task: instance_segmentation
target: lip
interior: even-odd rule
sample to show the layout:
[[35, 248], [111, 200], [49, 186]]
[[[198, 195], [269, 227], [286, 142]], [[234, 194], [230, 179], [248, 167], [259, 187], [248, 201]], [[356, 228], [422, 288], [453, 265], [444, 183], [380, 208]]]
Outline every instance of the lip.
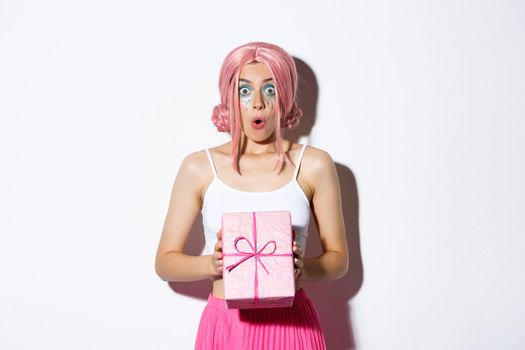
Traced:
[[[257, 116], [251, 119], [251, 125], [253, 129], [259, 130], [263, 129], [265, 125], [266, 119], [264, 116]], [[257, 123], [255, 122], [259, 120], [262, 122], [258, 123]]]

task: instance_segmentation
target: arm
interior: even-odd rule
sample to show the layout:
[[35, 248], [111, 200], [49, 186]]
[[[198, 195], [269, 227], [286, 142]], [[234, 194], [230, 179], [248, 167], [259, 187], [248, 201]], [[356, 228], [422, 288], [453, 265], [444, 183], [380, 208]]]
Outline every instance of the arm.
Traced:
[[303, 261], [303, 267], [300, 279], [307, 281], [316, 281], [336, 279], [343, 277], [346, 273], [348, 269], [348, 250], [342, 210], [340, 186], [335, 165], [329, 154], [318, 149], [313, 149], [311, 168], [308, 169], [311, 177], [312, 195], [312, 208], [313, 216], [319, 232], [320, 241], [323, 252], [320, 256], [313, 258], [305, 258]]
[[214, 277], [219, 274], [215, 267], [216, 263], [214, 259], [215, 255], [191, 256], [183, 253], [183, 249], [194, 222], [200, 210], [201, 204], [201, 192], [203, 184], [207, 182], [206, 175], [210, 172], [205, 167], [206, 163], [202, 161], [203, 155], [196, 152], [186, 157], [182, 163], [173, 186], [169, 206], [156, 256], [155, 271], [163, 281], [195, 281]]

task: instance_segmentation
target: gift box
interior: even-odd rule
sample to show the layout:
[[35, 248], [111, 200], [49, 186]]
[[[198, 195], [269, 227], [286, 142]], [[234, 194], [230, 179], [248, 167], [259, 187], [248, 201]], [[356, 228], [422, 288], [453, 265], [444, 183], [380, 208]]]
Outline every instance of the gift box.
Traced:
[[254, 308], [287, 307], [292, 306], [295, 292], [294, 265], [293, 261], [291, 215], [289, 211], [268, 211], [264, 212], [223, 213], [222, 218], [222, 241], [224, 290], [227, 307], [237, 309]]

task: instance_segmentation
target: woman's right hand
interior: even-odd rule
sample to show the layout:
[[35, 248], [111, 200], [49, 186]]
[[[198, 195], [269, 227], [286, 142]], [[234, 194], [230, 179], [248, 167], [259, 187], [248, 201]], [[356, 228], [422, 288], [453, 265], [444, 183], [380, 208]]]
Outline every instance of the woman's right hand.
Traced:
[[215, 244], [214, 251], [213, 255], [211, 256], [212, 264], [212, 279], [214, 280], [222, 278], [223, 263], [222, 244], [222, 230], [220, 229], [217, 233], [217, 243]]

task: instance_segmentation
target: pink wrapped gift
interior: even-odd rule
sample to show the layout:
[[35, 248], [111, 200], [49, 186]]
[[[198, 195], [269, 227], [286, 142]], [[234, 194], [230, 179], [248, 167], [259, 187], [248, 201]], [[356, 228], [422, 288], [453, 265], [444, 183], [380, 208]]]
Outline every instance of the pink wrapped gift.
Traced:
[[228, 308], [242, 309], [251, 308], [288, 307], [292, 305], [295, 293], [294, 265], [293, 260], [291, 219], [289, 211], [268, 211], [266, 212], [254, 212], [226, 213], [222, 215], [222, 229], [223, 273], [225, 298]]

